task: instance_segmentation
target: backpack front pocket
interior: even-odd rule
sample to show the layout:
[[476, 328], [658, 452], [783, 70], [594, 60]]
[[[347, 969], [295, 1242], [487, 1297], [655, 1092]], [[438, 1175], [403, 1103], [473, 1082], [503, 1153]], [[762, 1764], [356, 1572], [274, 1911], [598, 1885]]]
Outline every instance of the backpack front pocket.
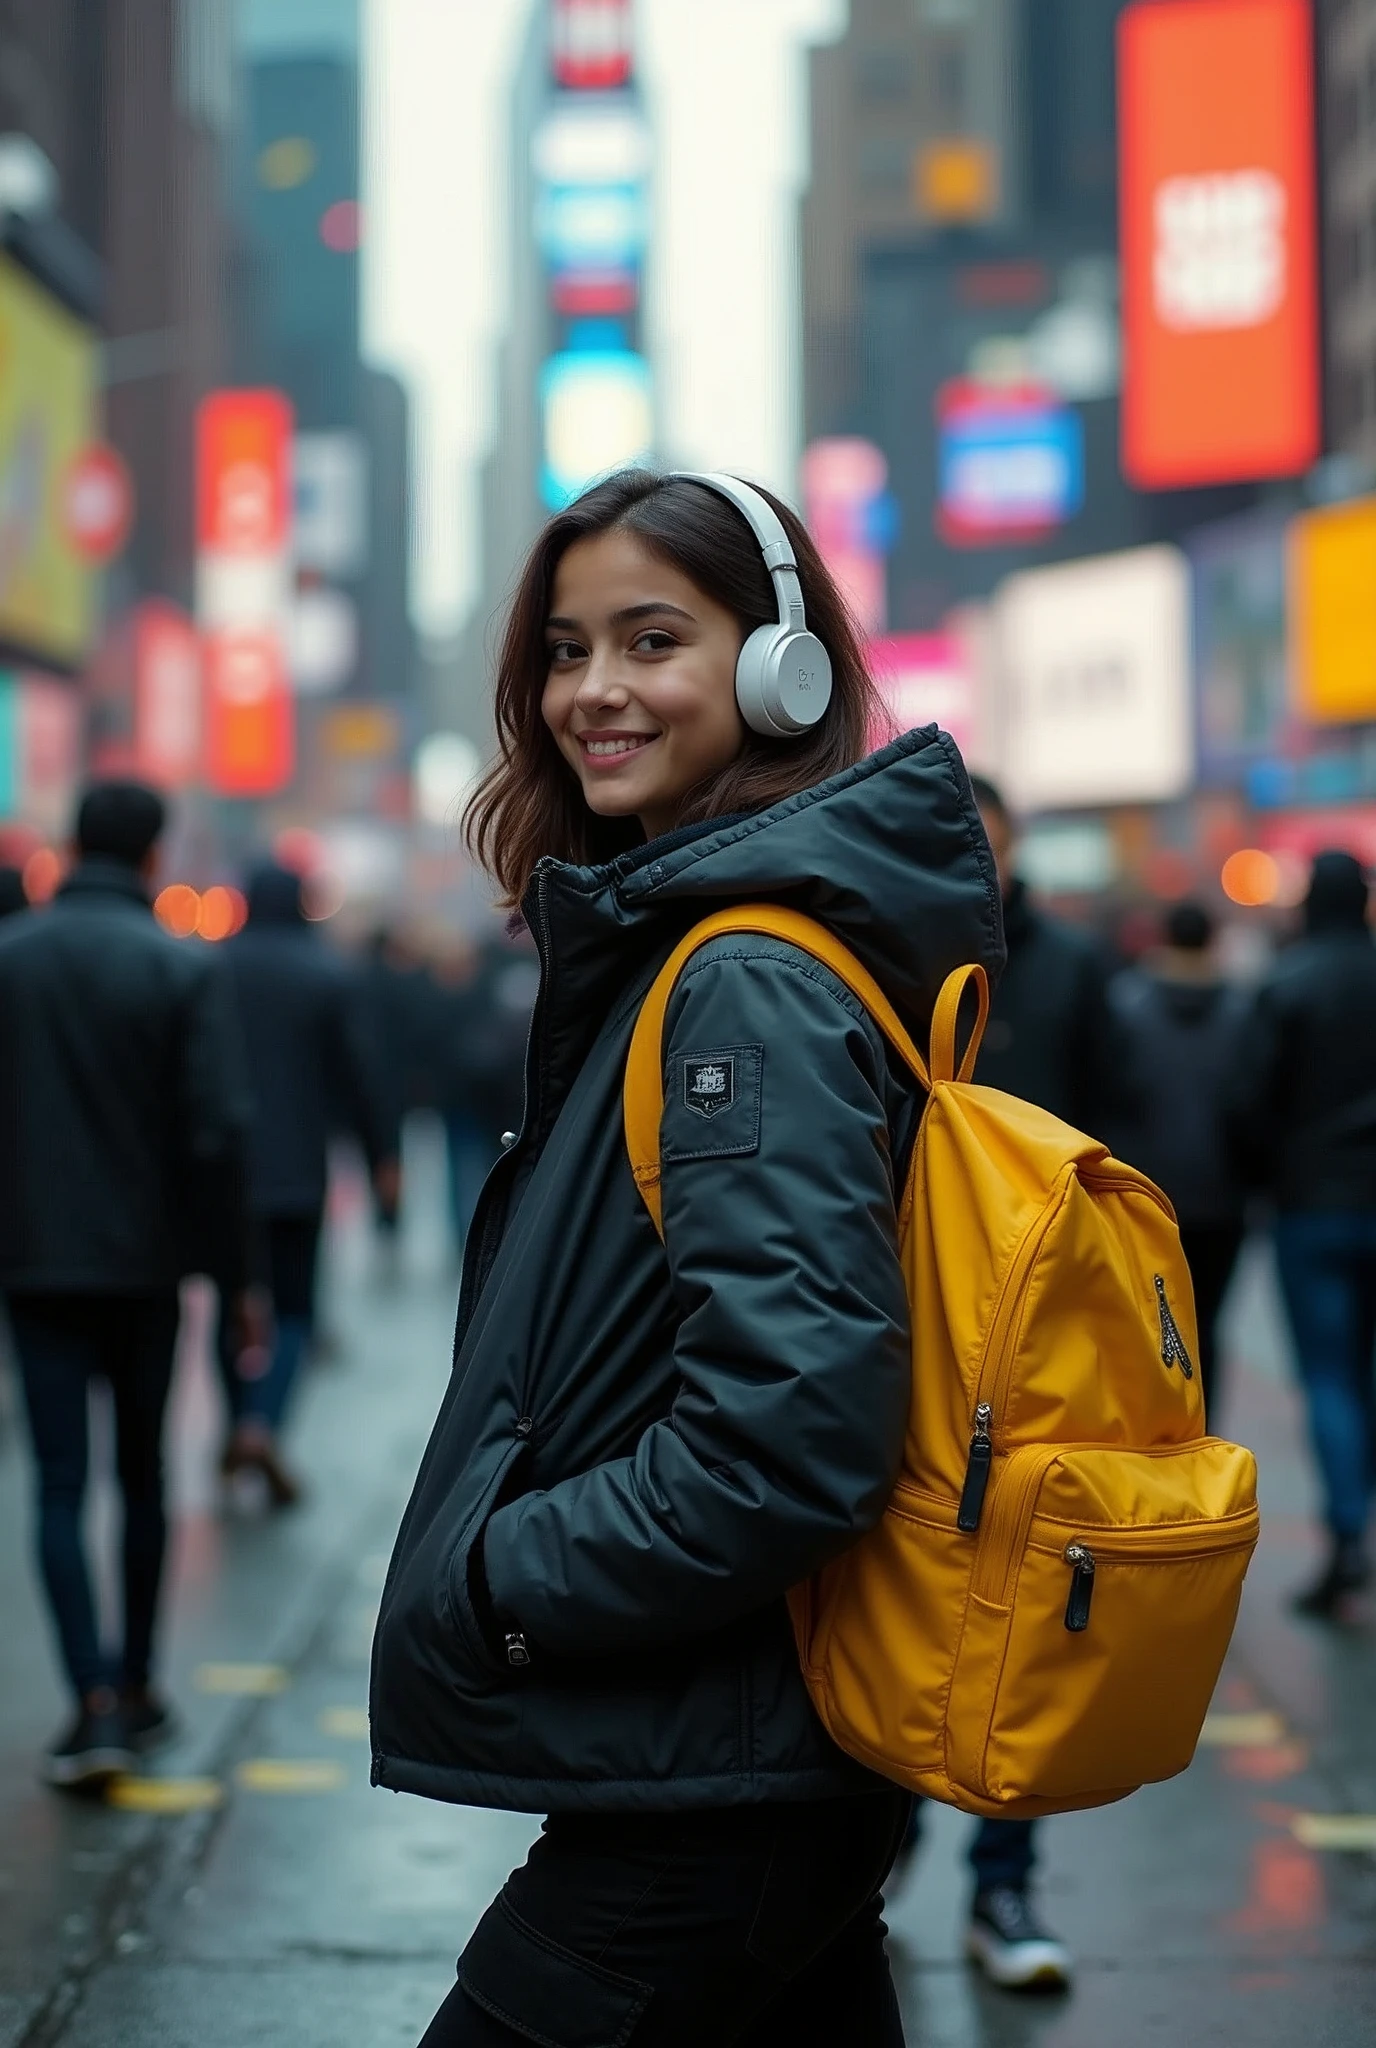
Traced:
[[982, 1801], [1010, 1811], [1023, 1801], [1061, 1807], [1095, 1804], [1176, 1774], [1189, 1764], [1222, 1665], [1258, 1528], [1254, 1459], [1238, 1447], [1207, 1437], [1184, 1445], [1140, 1453], [1085, 1446], [1023, 1449], [1007, 1460], [982, 1537], [965, 1618], [948, 1729], [952, 1777]]

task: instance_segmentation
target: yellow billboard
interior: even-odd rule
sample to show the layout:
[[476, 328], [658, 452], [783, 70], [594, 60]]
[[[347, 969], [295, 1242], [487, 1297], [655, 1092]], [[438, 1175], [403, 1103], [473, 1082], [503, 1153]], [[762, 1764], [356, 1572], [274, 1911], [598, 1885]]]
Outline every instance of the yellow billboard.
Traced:
[[1366, 498], [1305, 513], [1292, 523], [1289, 546], [1290, 650], [1297, 709], [1308, 719], [1323, 723], [1350, 723], [1376, 719], [1376, 498]]
[[92, 572], [67, 537], [64, 502], [70, 465], [95, 437], [95, 345], [92, 331], [7, 256], [0, 254], [0, 644], [63, 667], [77, 664], [86, 651], [92, 626]]

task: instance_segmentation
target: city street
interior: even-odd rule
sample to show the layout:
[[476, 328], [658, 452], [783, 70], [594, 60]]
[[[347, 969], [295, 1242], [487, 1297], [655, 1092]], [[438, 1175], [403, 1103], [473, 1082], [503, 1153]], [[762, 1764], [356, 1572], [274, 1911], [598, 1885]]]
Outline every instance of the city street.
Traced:
[[[371, 1619], [392, 1536], [447, 1368], [454, 1285], [439, 1238], [437, 1162], [424, 1142], [413, 1150], [412, 1218], [398, 1280], [377, 1272], [356, 1186], [337, 1198], [328, 1304], [338, 1358], [313, 1370], [297, 1415], [293, 1446], [312, 1487], [308, 1506], [281, 1519], [220, 1518], [209, 1470], [219, 1420], [198, 1315], [191, 1318], [173, 1417], [177, 1526], [167, 1674], [186, 1734], [156, 1765], [167, 1812], [120, 1811], [62, 1799], [36, 1784], [35, 1760], [64, 1710], [28, 1566], [25, 1466], [12, 1417], [0, 1456], [0, 1688], [6, 1703], [0, 1759], [0, 2036], [1, 2048], [237, 2048], [248, 2043], [310, 2048], [415, 2043], [450, 1982], [456, 1950], [534, 1829], [530, 1818], [438, 1806], [369, 1789], [365, 1705]], [[1118, 1807], [1047, 1825], [1043, 1893], [1048, 1916], [1078, 1953], [1080, 1978], [1070, 1999], [1014, 1999], [975, 1982], [959, 1955], [966, 1821], [933, 1811], [922, 1856], [891, 1888], [892, 1948], [914, 2048], [1097, 2048], [1159, 2041], [1355, 2048], [1371, 2039], [1376, 2000], [1376, 1781], [1369, 1735], [1376, 1671], [1374, 1619], [1340, 1632], [1290, 1621], [1281, 1598], [1311, 1563], [1310, 1492], [1263, 1259], [1253, 1259], [1233, 1315], [1231, 1428], [1261, 1453], [1266, 1526], [1228, 1673], [1202, 1750], [1188, 1776]]]

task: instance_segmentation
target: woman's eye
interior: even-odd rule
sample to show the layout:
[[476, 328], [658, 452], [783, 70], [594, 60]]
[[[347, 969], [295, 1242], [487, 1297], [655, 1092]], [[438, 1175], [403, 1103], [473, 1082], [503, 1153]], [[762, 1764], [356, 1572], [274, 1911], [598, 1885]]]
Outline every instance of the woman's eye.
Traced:
[[672, 649], [677, 643], [673, 635], [661, 629], [650, 629], [637, 637], [633, 645], [634, 651], [648, 653], [660, 653]]
[[566, 639], [562, 639], [549, 644], [549, 658], [552, 665], [567, 665], [576, 661], [583, 657], [584, 651], [578, 642]]

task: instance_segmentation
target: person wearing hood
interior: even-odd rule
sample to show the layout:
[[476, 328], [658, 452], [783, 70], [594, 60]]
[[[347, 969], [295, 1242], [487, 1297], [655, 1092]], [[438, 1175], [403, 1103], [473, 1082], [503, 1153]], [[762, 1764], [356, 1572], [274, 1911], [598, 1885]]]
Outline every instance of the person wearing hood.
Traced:
[[231, 1320], [222, 1317], [220, 1355], [231, 1426], [220, 1466], [226, 1480], [245, 1470], [261, 1473], [274, 1506], [291, 1506], [299, 1496], [299, 1485], [282, 1460], [278, 1438], [295, 1377], [313, 1328], [317, 1256], [325, 1202], [329, 1139], [341, 1119], [361, 1142], [381, 1201], [394, 1204], [397, 1185], [398, 1125], [380, 1085], [357, 989], [348, 966], [322, 946], [305, 913], [302, 877], [281, 865], [265, 861], [248, 877], [246, 926], [222, 948], [247, 1050], [254, 1099], [248, 1153], [256, 1280], [272, 1310], [271, 1342], [242, 1349]]
[[[922, 1103], [874, 1022], [827, 968], [779, 939], [743, 933], [710, 941], [685, 967], [666, 1014], [662, 1243], [636, 1189], [624, 1143], [621, 1093], [639, 1004], [678, 940], [713, 908], [772, 897], [818, 916], [868, 965], [912, 1030], [923, 1034], [946, 973], [972, 959], [996, 974], [1003, 951], [994, 867], [956, 748], [932, 728], [864, 757], [872, 687], [843, 603], [798, 518], [772, 498], [752, 513], [784, 526], [769, 548], [719, 483], [629, 470], [600, 483], [546, 524], [516, 590], [496, 680], [499, 757], [469, 811], [470, 842], [528, 923], [541, 959], [522, 1122], [484, 1188], [467, 1245], [451, 1377], [399, 1534], [379, 1611], [371, 1683], [372, 1781], [397, 1791], [547, 1815], [542, 1835], [475, 1930], [425, 2045], [619, 2041], [643, 2048], [788, 2040], [793, 2048], [898, 2048], [903, 2036], [884, 1948], [880, 1890], [906, 1828], [910, 1797], [835, 1748], [809, 1703], [784, 1595], [878, 1522], [899, 1469], [909, 1395], [909, 1329], [895, 1208]], [[739, 653], [785, 606], [826, 648], [833, 684], [819, 719], [763, 737]]]
[[[246, 1341], [256, 1334], [246, 1298], [248, 1229], [244, 1184], [246, 1084], [231, 1004], [214, 951], [173, 939], [154, 919], [150, 892], [167, 811], [160, 795], [138, 782], [106, 781], [88, 787], [77, 810], [74, 865], [48, 908], [8, 919], [0, 930], [0, 1287], [8, 1309], [37, 1470], [36, 1533], [39, 1563], [76, 1714], [47, 1756], [44, 1774], [52, 1785], [89, 1789], [132, 1767], [135, 1753], [167, 1739], [173, 1718], [153, 1686], [157, 1608], [167, 1536], [161, 1441], [179, 1323], [178, 1281], [188, 1272], [211, 1272]], [[100, 1378], [111, 1388], [122, 1504], [122, 1643], [101, 1642], [82, 1521], [88, 1465], [88, 1383]]]
[[1311, 1437], [1322, 1480], [1329, 1543], [1322, 1571], [1296, 1598], [1299, 1611], [1327, 1618], [1371, 1578], [1365, 1538], [1376, 1469], [1376, 1388], [1373, 1384], [1373, 1350], [1376, 1346], [1376, 949], [1368, 922], [1368, 884], [1360, 863], [1345, 851], [1317, 855], [1304, 908], [1303, 935], [1282, 956], [1257, 995], [1231, 1105], [1234, 1130], [1254, 1176], [1274, 1200], [1278, 1273], [1308, 1406]]
[[1227, 983], [1219, 973], [1212, 918], [1202, 904], [1184, 900], [1171, 906], [1165, 917], [1164, 942], [1148, 961], [1117, 976], [1109, 991], [1125, 1065], [1125, 1106], [1111, 1135], [1116, 1149], [1164, 1190], [1175, 1209], [1194, 1286], [1201, 1380], [1208, 1417], [1217, 1419], [1217, 1323], [1243, 1240], [1247, 1185], [1227, 1112], [1239, 1060], [1244, 1056], [1250, 1008], [1248, 992]]

